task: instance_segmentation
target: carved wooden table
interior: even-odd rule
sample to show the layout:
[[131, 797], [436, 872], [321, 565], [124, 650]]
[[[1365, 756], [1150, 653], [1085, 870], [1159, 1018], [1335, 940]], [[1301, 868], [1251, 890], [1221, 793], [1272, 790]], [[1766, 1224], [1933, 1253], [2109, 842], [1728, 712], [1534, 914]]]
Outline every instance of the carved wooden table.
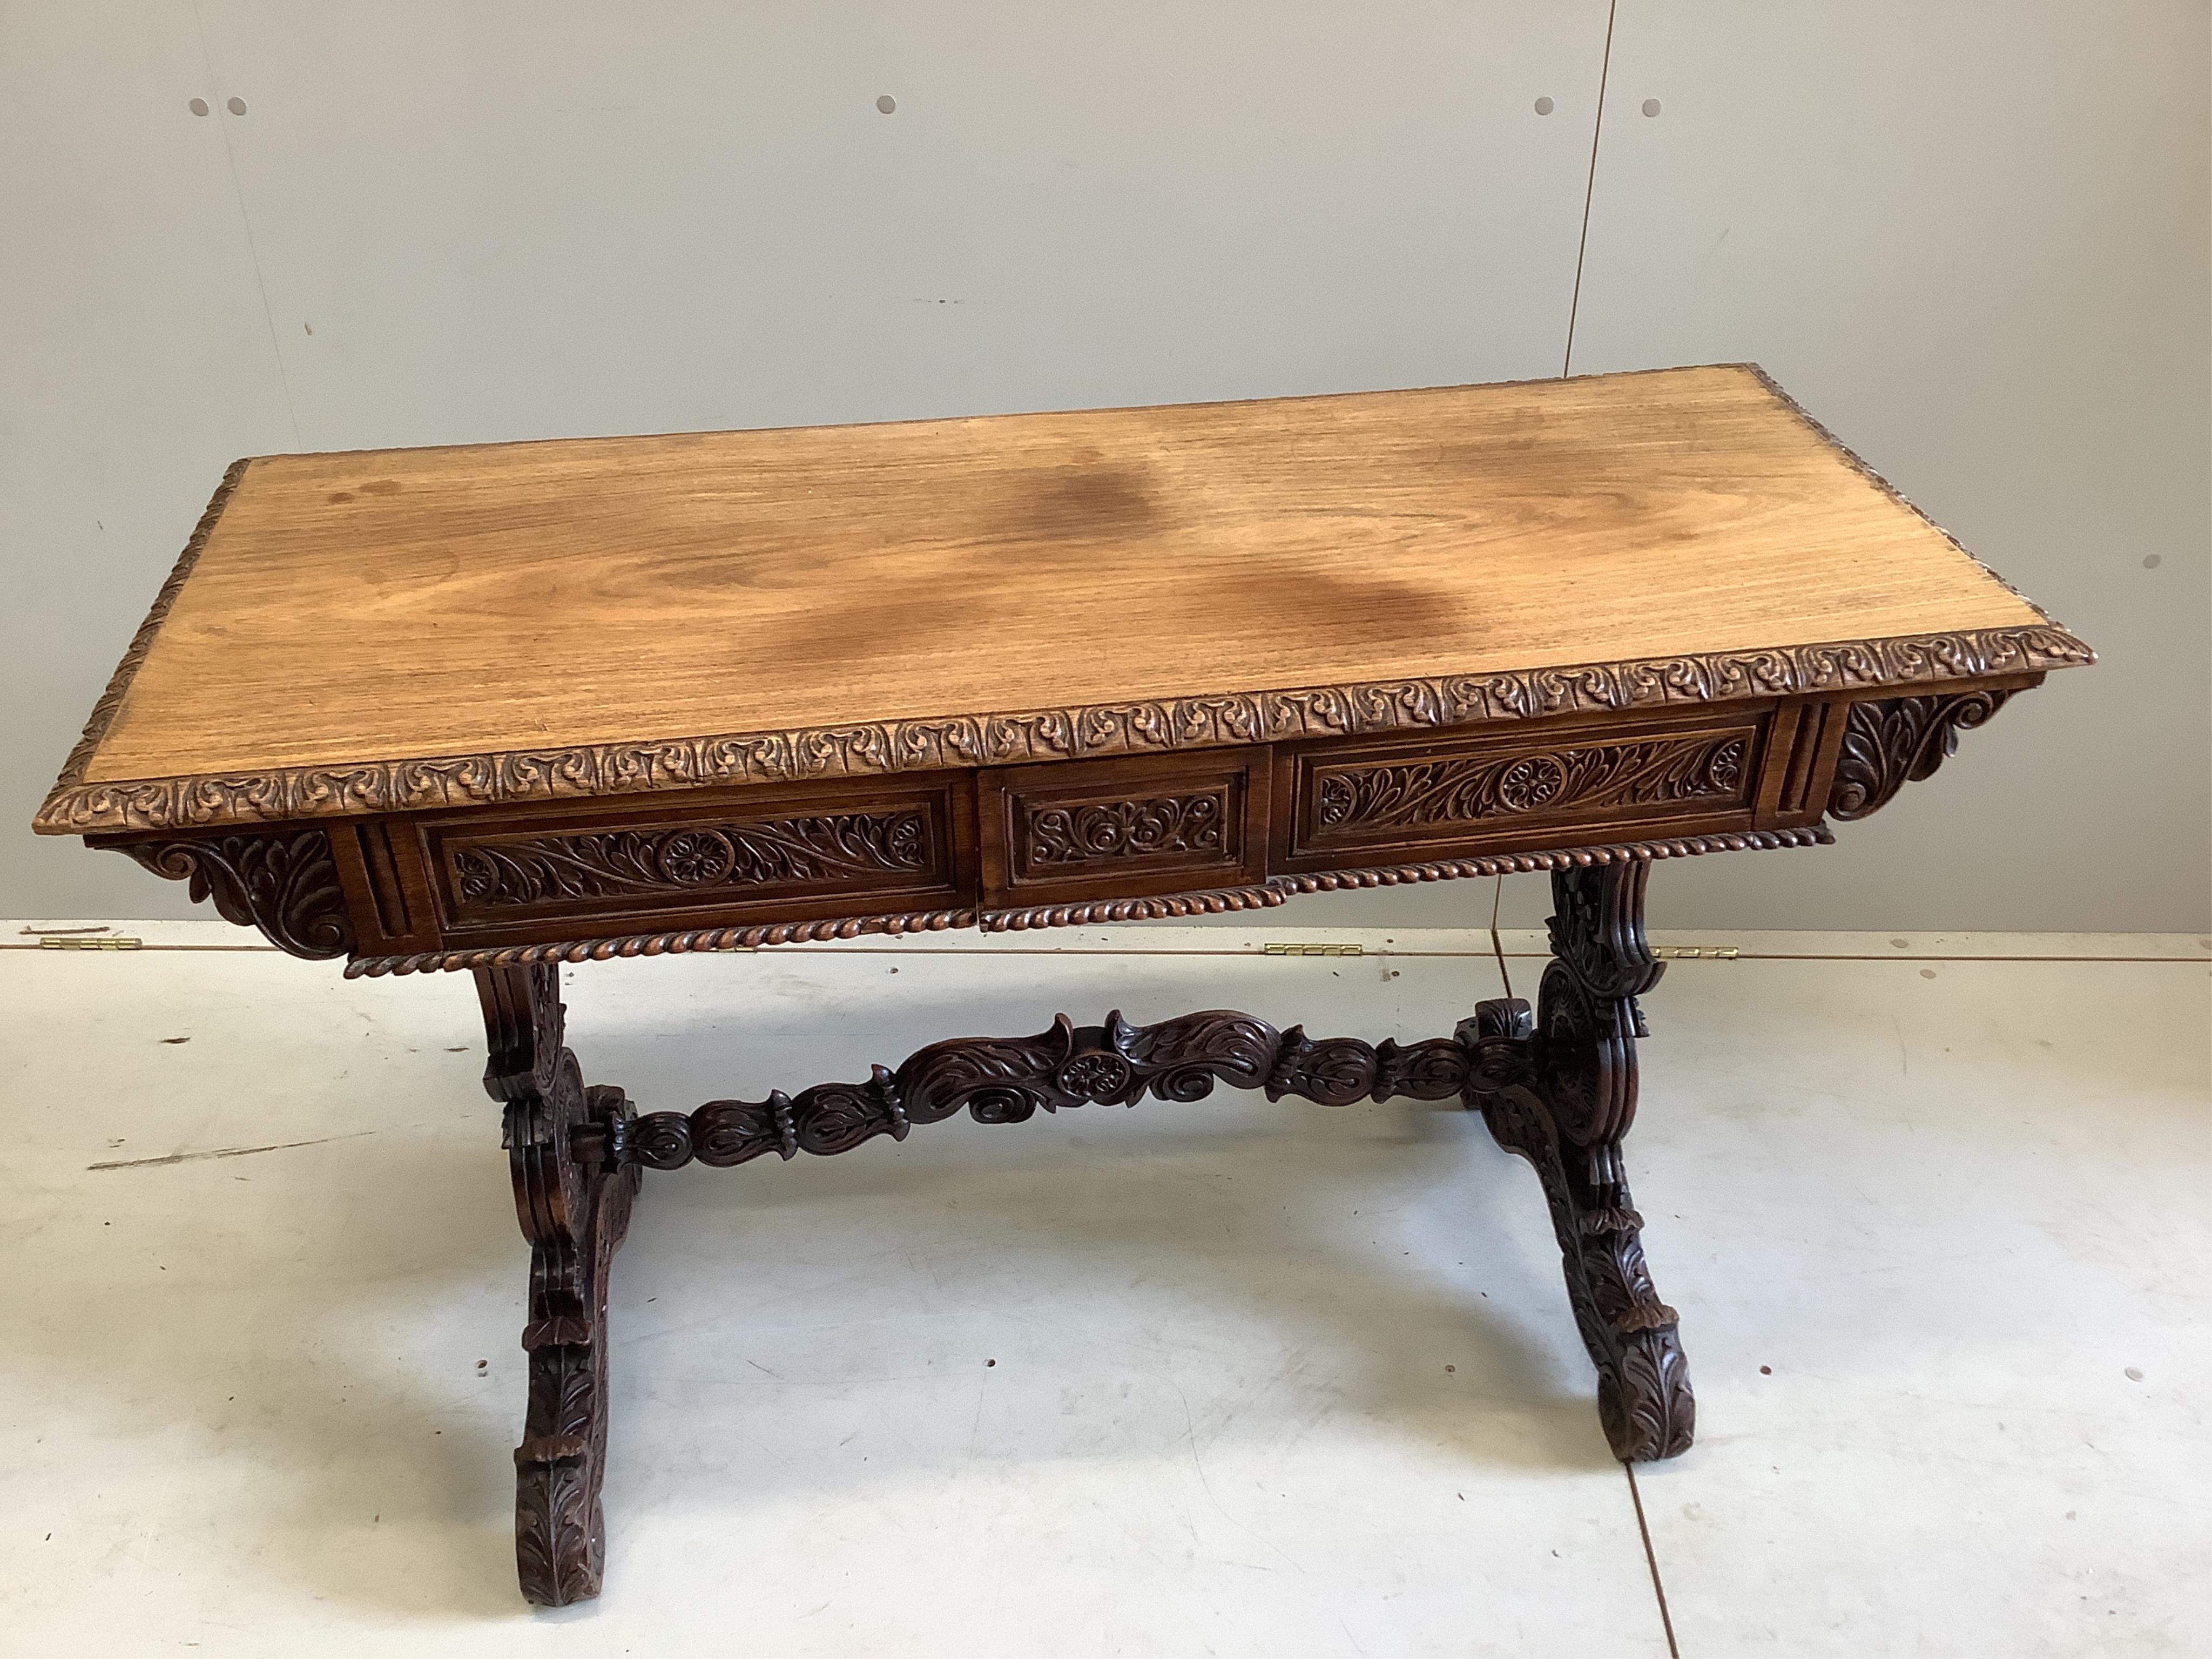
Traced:
[[[990, 1124], [1086, 1103], [1198, 1100], [1218, 1084], [1322, 1103], [1460, 1098], [1535, 1168], [1548, 1200], [1607, 1436], [1625, 1460], [1672, 1456], [1690, 1443], [1693, 1406], [1675, 1321], [1646, 1272], [1620, 1150], [1635, 1109], [1638, 1000], [1661, 976], [1641, 926], [1650, 863], [1706, 852], [1808, 846], [1883, 805], [2014, 694], [2092, 653], [1912, 510], [1751, 367], [1733, 366], [1506, 386], [890, 425], [258, 458], [229, 470], [35, 823], [122, 851], [299, 957], [348, 959], [348, 975], [468, 969], [477, 980], [530, 1270], [528, 1415], [516, 1457], [521, 1588], [544, 1604], [592, 1596], [601, 1583], [608, 1270], [645, 1170], [842, 1152], [965, 1111]], [[638, 1116], [619, 1088], [586, 1084], [563, 1040], [558, 963], [953, 927], [997, 930], [1271, 907], [1299, 892], [1548, 870], [1557, 905], [1537, 1003], [1485, 1001], [1449, 1036], [1368, 1045], [1220, 1011], [939, 1042], [861, 1080]]]

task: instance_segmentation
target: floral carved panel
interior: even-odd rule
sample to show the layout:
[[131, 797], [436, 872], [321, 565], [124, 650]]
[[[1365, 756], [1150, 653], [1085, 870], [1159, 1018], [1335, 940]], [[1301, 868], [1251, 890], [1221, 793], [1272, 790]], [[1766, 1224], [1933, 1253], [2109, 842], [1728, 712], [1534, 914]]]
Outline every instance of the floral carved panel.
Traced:
[[456, 839], [447, 847], [448, 878], [458, 905], [465, 913], [495, 914], [601, 902], [724, 902], [732, 898], [848, 889], [866, 890], [927, 884], [943, 877], [944, 848], [929, 810], [915, 808], [704, 822], [532, 836]]
[[1073, 804], [1023, 804], [1019, 861], [1024, 871], [1063, 871], [1157, 858], [1224, 859], [1233, 834], [1231, 792], [1225, 786], [1214, 789], [1126, 799]]
[[1617, 811], [1629, 815], [1678, 805], [1727, 808], [1747, 804], [1751, 788], [1756, 731], [1749, 726], [1622, 741], [1580, 743], [1316, 765], [1303, 782], [1304, 840], [1312, 846], [1399, 836], [1413, 838], [1449, 830], [1584, 817]]

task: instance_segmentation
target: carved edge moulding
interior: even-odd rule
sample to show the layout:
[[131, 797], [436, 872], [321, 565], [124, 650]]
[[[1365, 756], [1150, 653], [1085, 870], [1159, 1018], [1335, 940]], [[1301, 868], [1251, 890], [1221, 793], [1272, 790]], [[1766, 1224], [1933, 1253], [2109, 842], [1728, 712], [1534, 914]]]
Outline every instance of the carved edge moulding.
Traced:
[[[33, 825], [50, 834], [193, 828], [869, 775], [1244, 745], [1290, 739], [1457, 726], [1559, 715], [1921, 684], [2092, 664], [2094, 652], [2059, 626], [2033, 626], [1520, 671], [665, 740], [131, 781], [83, 783], [81, 774], [160, 622], [151, 616]], [[164, 612], [180, 577], [173, 576], [157, 607]]]

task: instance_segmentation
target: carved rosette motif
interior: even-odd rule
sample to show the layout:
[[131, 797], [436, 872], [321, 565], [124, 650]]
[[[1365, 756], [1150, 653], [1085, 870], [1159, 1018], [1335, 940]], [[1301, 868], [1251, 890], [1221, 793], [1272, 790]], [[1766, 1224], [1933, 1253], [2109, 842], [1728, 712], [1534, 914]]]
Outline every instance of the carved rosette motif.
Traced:
[[1745, 789], [1750, 736], [1740, 732], [1629, 743], [1595, 744], [1498, 757], [1472, 757], [1335, 768], [1322, 770], [1316, 779], [1316, 814], [1319, 829], [1402, 828], [1474, 822], [1575, 807], [1636, 805], [1713, 799], [1740, 799]]
[[927, 869], [933, 852], [928, 813], [919, 811], [829, 815], [646, 830], [621, 830], [459, 843], [450, 855], [456, 890], [464, 902], [484, 908], [523, 907], [568, 901], [686, 894], [717, 889], [775, 889], [916, 873]]
[[782, 1158], [841, 1153], [882, 1134], [902, 1140], [914, 1125], [938, 1122], [964, 1110], [978, 1122], [1008, 1123], [1086, 1104], [1131, 1104], [1146, 1095], [1184, 1103], [1202, 1099], [1218, 1085], [1263, 1091], [1271, 1100], [1293, 1095], [1330, 1106], [1404, 1097], [1436, 1101], [1460, 1096], [1468, 1077], [1468, 1052], [1454, 1039], [1371, 1045], [1352, 1038], [1309, 1039], [1300, 1027], [1281, 1031], [1250, 1016], [1230, 1011], [1206, 1011], [1146, 1026], [1132, 1026], [1114, 1012], [1102, 1026], [1077, 1028], [1063, 1015], [1049, 1029], [1029, 1038], [957, 1038], [924, 1048], [893, 1071], [877, 1066], [866, 1083], [820, 1085], [792, 1096], [776, 1091], [760, 1102], [712, 1101], [692, 1113], [663, 1112], [642, 1115], [629, 1131], [617, 1156], [629, 1163], [665, 1170], [695, 1161], [726, 1167], [772, 1153]]
[[1553, 875], [1553, 959], [1543, 975], [1536, 1012], [1517, 999], [1485, 1001], [1458, 1034], [1474, 1052], [1467, 1101], [1481, 1110], [1497, 1140], [1534, 1166], [1551, 1209], [1577, 1324], [1598, 1372], [1600, 1416], [1616, 1455], [1632, 1462], [1674, 1456], [1693, 1438], [1695, 1408], [1674, 1311], [1658, 1298], [1639, 1238], [1641, 1224], [1624, 1171], [1620, 1143], [1634, 1119], [1637, 1090], [1635, 1039], [1645, 1033], [1637, 997], [1656, 983], [1663, 967], [1650, 953], [1643, 932], [1644, 863], [1560, 872]]
[[157, 876], [188, 881], [188, 896], [195, 903], [212, 899], [219, 915], [234, 924], [255, 927], [281, 949], [304, 958], [322, 959], [344, 955], [353, 948], [355, 938], [326, 832], [319, 828], [287, 833], [215, 836], [188, 840], [123, 845], [120, 849]]
[[1059, 868], [1170, 855], [1223, 855], [1231, 808], [1226, 789], [1204, 793], [1073, 805], [1024, 805], [1020, 844], [1024, 866]]
[[1906, 685], [2089, 664], [2094, 653], [2062, 628], [2050, 624], [1465, 676], [1429, 678], [1042, 710], [271, 771], [92, 784], [66, 773], [40, 810], [35, 827], [52, 834], [284, 820], [502, 803], [1247, 744], [1293, 739]]
[[1838, 820], [1850, 821], [1865, 817], [1886, 805], [1906, 782], [1925, 781], [1957, 749], [1959, 732], [1984, 726], [2010, 697], [2008, 690], [1984, 690], [1948, 696], [1918, 696], [1855, 702], [1850, 706], [1827, 809]]

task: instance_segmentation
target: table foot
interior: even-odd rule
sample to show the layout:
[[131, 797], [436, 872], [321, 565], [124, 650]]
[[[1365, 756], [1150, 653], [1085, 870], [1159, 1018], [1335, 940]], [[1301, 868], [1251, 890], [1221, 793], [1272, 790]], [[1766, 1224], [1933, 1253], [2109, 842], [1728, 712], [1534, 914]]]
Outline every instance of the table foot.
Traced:
[[1467, 1095], [1502, 1146], [1527, 1158], [1536, 1170], [1552, 1214], [1577, 1325], [1597, 1370], [1599, 1414], [1614, 1455], [1629, 1462], [1669, 1458], [1688, 1449], [1694, 1434], [1694, 1401], [1674, 1310], [1661, 1301], [1647, 1267], [1620, 1148], [1634, 1115], [1637, 1092], [1636, 1038], [1647, 1033], [1636, 997], [1656, 983], [1662, 969], [1644, 944], [1642, 922], [1644, 865], [1565, 871], [1553, 877], [1557, 913], [1550, 922], [1554, 957], [1543, 973], [1535, 1013], [1519, 998], [1482, 1002], [1459, 1035], [1474, 1055]]
[[530, 1601], [556, 1607], [596, 1596], [600, 1588], [605, 1543], [601, 1500], [608, 1426], [607, 1297], [611, 1259], [623, 1240], [641, 1176], [614, 1158], [634, 1113], [621, 1089], [584, 1085], [575, 1057], [563, 1044], [556, 969], [539, 964], [476, 969], [490, 1049], [485, 1086], [505, 1104], [504, 1133], [520, 1226], [532, 1248], [528, 1314], [521, 1344], [531, 1357], [524, 1439], [516, 1449], [516, 1544], [520, 1587]]

